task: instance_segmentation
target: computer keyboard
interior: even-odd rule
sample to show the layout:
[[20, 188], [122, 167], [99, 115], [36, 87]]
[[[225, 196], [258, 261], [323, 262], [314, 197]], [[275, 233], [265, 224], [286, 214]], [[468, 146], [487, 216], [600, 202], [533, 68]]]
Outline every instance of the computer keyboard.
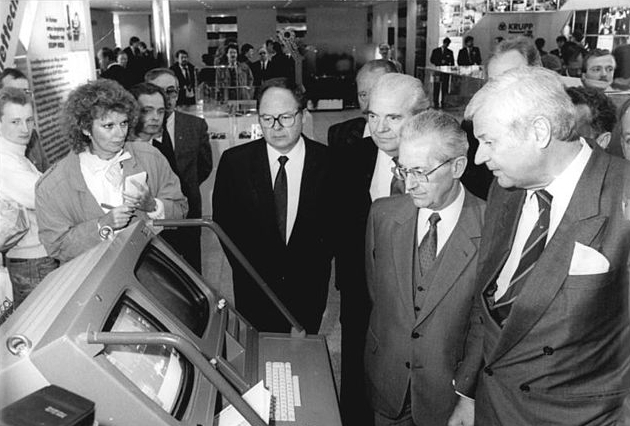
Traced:
[[295, 406], [301, 406], [301, 402], [299, 386], [299, 377], [292, 375], [290, 362], [266, 362], [265, 368], [266, 368], [265, 384], [270, 391], [272, 396], [271, 400], [270, 419], [278, 421], [295, 421]]

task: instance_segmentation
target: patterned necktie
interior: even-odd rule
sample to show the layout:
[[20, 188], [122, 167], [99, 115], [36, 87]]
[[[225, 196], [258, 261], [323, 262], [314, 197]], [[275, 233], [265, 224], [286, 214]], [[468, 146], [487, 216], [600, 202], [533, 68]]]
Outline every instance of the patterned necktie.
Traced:
[[544, 190], [534, 191], [538, 201], [539, 217], [524, 246], [518, 266], [511, 280], [505, 293], [489, 308], [493, 317], [502, 328], [505, 325], [513, 303], [522, 289], [530, 273], [544, 249], [546, 242], [549, 229], [550, 214], [552, 199], [551, 194]]
[[287, 193], [287, 177], [285, 165], [289, 158], [285, 156], [280, 156], [278, 159], [280, 166], [275, 179], [274, 186], [274, 197], [276, 209], [276, 219], [282, 240], [282, 241], [286, 243], [287, 213], [288, 196]]
[[[405, 184], [404, 180], [402, 180], [398, 179], [394, 174], [390, 183], [390, 196], [394, 195], [403, 194], [405, 193]], [[398, 164], [398, 157], [393, 157], [392, 160], [395, 166], [399, 165]]]
[[441, 219], [440, 214], [433, 212], [429, 218], [429, 222], [430, 226], [428, 231], [424, 236], [418, 248], [418, 256], [421, 274], [424, 275], [430, 268], [436, 259], [437, 251], [437, 224]]

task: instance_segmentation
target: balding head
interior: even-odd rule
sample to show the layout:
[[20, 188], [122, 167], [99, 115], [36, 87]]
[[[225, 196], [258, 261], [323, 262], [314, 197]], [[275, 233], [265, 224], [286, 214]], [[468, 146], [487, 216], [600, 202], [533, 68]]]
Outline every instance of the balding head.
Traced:
[[394, 65], [391, 61], [380, 59], [368, 61], [357, 73], [356, 81], [357, 87], [357, 92], [360, 108], [363, 113], [367, 112], [369, 96], [374, 85], [381, 76], [387, 73], [395, 73], [397, 71]]
[[487, 70], [488, 78], [493, 78], [511, 69], [523, 66], [542, 66], [542, 64], [539, 51], [531, 40], [532, 39], [521, 36], [504, 40], [496, 46], [491, 57], [488, 62]]
[[375, 84], [370, 95], [368, 109], [368, 123], [373, 140], [380, 149], [391, 156], [396, 156], [398, 152], [399, 140], [399, 130], [407, 119], [429, 108], [430, 103], [424, 91], [422, 81], [405, 74], [389, 73], [379, 78]]

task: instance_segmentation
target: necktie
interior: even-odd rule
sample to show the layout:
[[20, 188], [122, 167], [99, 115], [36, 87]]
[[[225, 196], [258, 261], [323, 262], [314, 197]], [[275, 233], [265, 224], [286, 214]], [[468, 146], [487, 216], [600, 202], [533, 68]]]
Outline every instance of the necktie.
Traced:
[[274, 187], [274, 197], [276, 209], [276, 218], [282, 241], [286, 243], [287, 212], [288, 195], [287, 194], [287, 177], [285, 165], [289, 158], [285, 156], [280, 156], [278, 159], [280, 166], [275, 178]]
[[[390, 196], [394, 195], [403, 194], [405, 193], [405, 184], [404, 180], [399, 180], [394, 174], [390, 183]], [[398, 161], [397, 157], [395, 157], [391, 159], [396, 167], [398, 165]]]
[[189, 75], [187, 67], [183, 66], [182, 68], [184, 72], [184, 74], [186, 85], [189, 85], [190, 83]]
[[434, 262], [436, 258], [437, 250], [437, 224], [441, 219], [438, 213], [433, 212], [429, 218], [429, 222], [430, 226], [428, 231], [424, 236], [418, 248], [418, 257], [420, 265], [420, 269], [422, 276], [426, 273]]
[[173, 147], [168, 131], [164, 127], [162, 135], [162, 141], [153, 140], [152, 144], [162, 153], [167, 160], [171, 168], [176, 175], [180, 175], [179, 174], [177, 166], [176, 159]]
[[539, 217], [524, 246], [518, 266], [512, 278], [504, 295], [491, 306], [491, 313], [493, 317], [502, 328], [504, 326], [513, 304], [524, 285], [528, 276], [534, 267], [537, 261], [544, 249], [549, 229], [550, 213], [552, 198], [551, 194], [544, 190], [534, 191], [538, 201]]

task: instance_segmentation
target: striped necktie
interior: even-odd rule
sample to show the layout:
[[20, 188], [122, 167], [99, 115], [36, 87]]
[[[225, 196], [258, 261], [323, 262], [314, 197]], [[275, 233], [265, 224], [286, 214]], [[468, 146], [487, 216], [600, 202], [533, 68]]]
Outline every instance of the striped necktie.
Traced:
[[549, 229], [550, 213], [552, 200], [552, 196], [545, 190], [539, 190], [534, 192], [538, 201], [539, 217], [525, 244], [518, 266], [512, 278], [504, 295], [490, 307], [491, 314], [497, 323], [502, 327], [504, 326], [510, 313], [511, 307], [522, 289], [537, 261], [544, 249], [546, 242]]

